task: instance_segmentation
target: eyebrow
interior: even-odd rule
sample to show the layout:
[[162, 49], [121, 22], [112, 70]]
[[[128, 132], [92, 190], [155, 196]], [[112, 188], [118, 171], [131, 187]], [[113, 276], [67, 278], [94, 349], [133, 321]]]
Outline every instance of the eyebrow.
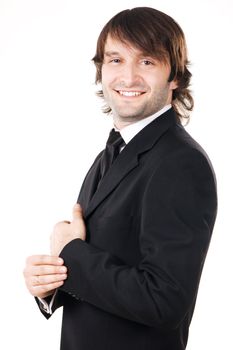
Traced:
[[114, 56], [118, 56], [121, 54], [119, 52], [115, 51], [107, 51], [103, 53], [105, 54], [104, 55], [109, 57]]
[[[109, 57], [117, 56], [121, 56], [121, 54], [117, 51], [105, 51], [104, 54], [104, 56]], [[141, 58], [150, 58], [154, 60], [157, 60], [157, 57], [153, 55], [148, 54], [141, 52], [142, 53], [138, 54], [138, 57]]]

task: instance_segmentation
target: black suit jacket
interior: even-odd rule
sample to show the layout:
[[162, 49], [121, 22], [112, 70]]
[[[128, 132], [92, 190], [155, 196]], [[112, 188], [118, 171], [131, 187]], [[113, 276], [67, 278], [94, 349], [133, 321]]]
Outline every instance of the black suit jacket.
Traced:
[[74, 240], [64, 247], [61, 255], [68, 269], [68, 278], [57, 294], [53, 308], [64, 305], [61, 344], [61, 350], [183, 350], [186, 346], [189, 327], [193, 312], [201, 274], [215, 220], [217, 204], [215, 176], [208, 157], [203, 150], [182, 127], [174, 111], [171, 109], [148, 125], [133, 138], [122, 151], [97, 189], [101, 152], [86, 176], [78, 199], [84, 210], [87, 233], [87, 242], [78, 239]]

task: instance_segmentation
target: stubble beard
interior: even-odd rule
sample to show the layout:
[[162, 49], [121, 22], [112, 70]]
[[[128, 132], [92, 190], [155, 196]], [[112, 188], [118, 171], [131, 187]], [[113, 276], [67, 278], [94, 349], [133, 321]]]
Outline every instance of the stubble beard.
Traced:
[[118, 106], [114, 102], [109, 104], [112, 110], [112, 112], [114, 120], [117, 120], [121, 122], [125, 122], [130, 123], [138, 121], [150, 116], [156, 113], [162, 109], [166, 104], [170, 103], [170, 101], [168, 101], [168, 87], [167, 85], [166, 89], [161, 90], [157, 93], [152, 96], [146, 101], [144, 103], [134, 107], [130, 105], [132, 101], [129, 101], [129, 105], [127, 109], [127, 105], [123, 106]]

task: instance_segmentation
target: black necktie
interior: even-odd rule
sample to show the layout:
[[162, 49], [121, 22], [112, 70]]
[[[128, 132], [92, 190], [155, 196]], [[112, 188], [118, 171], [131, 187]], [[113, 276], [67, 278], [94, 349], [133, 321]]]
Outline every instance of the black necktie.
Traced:
[[120, 148], [125, 145], [125, 143], [120, 134], [120, 133], [112, 129], [106, 144], [106, 147], [103, 153], [101, 160], [101, 178], [103, 178], [106, 173], [118, 155], [120, 151]]

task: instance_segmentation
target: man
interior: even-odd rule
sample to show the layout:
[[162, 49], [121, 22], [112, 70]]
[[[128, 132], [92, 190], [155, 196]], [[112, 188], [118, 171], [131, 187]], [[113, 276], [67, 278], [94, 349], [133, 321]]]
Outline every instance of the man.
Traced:
[[193, 312], [201, 274], [216, 217], [217, 205], [215, 176], [210, 162], [206, 154], [184, 129], [181, 123], [182, 118], [188, 118], [188, 113], [193, 107], [193, 101], [188, 88], [191, 76], [187, 67], [188, 63], [184, 34], [178, 24], [170, 17], [156, 9], [142, 7], [123, 11], [112, 18], [104, 27], [99, 37], [94, 61], [97, 71], [95, 80], [103, 85], [99, 95], [106, 101], [105, 112], [112, 114], [114, 129], [120, 133], [112, 131], [105, 150], [98, 155], [85, 179], [76, 205], [73, 210], [73, 222], [64, 221], [56, 224], [51, 237], [51, 256], [33, 256], [28, 258], [24, 274], [29, 291], [34, 295], [43, 314], [48, 318], [59, 306], [63, 306], [63, 319], [61, 341], [61, 349], [98, 350], [129, 350], [182, 350], [186, 348], [189, 327]]

